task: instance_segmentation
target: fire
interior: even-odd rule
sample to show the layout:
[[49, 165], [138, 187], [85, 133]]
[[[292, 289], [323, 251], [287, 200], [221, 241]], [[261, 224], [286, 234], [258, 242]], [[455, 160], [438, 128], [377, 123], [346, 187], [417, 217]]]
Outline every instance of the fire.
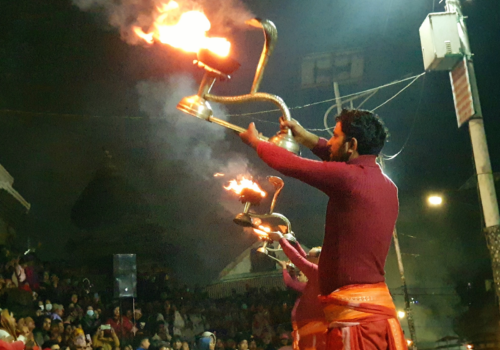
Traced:
[[227, 39], [218, 37], [208, 37], [207, 34], [211, 27], [211, 23], [203, 12], [194, 10], [190, 11], [183, 11], [177, 2], [172, 0], [156, 8], [156, 18], [153, 24], [151, 32], [145, 33], [141, 27], [134, 27], [133, 29], [136, 35], [140, 38], [151, 44], [156, 40], [160, 42], [185, 51], [195, 53], [202, 49], [207, 49], [220, 56], [225, 57], [229, 55], [231, 44]]
[[227, 190], [232, 191], [237, 194], [242, 194], [242, 192], [246, 189], [251, 190], [259, 194], [262, 198], [266, 197], [266, 192], [262, 190], [258, 184], [249, 179], [245, 178], [243, 178], [243, 179], [239, 181], [235, 180], [230, 181], [228, 186], [223, 186]]
[[217, 177], [223, 177], [226, 175], [222, 173], [216, 173], [212, 176]]
[[269, 226], [259, 225], [257, 230], [257, 228], [255, 228], [253, 229], [256, 234], [260, 237], [264, 238], [268, 238], [268, 233], [271, 232], [271, 228], [267, 227]]

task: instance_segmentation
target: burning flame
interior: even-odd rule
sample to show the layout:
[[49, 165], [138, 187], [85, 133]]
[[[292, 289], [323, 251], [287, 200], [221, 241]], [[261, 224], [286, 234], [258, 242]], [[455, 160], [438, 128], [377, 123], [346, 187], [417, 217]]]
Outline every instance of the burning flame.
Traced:
[[217, 177], [223, 177], [226, 175], [222, 173], [216, 173], [212, 176]]
[[229, 55], [231, 43], [226, 39], [217, 37], [208, 37], [206, 33], [210, 30], [211, 26], [210, 22], [203, 12], [199, 11], [189, 11], [183, 12], [176, 1], [172, 0], [157, 7], [157, 15], [151, 32], [146, 33], [139, 27], [134, 27], [133, 29], [136, 35], [147, 42], [151, 44], [156, 40], [160, 42], [183, 50], [187, 52], [197, 52], [201, 49], [207, 49], [220, 56], [225, 57]]
[[264, 238], [268, 238], [268, 233], [271, 232], [271, 228], [267, 227], [269, 226], [259, 225], [257, 230], [257, 228], [255, 228], [253, 229], [256, 234], [260, 237]]
[[263, 198], [266, 197], [266, 192], [262, 190], [258, 184], [254, 182], [249, 179], [244, 178], [238, 182], [237, 180], [232, 180], [230, 181], [228, 186], [223, 186], [227, 190], [232, 191], [237, 194], [241, 194], [244, 189], [249, 189], [260, 194]]

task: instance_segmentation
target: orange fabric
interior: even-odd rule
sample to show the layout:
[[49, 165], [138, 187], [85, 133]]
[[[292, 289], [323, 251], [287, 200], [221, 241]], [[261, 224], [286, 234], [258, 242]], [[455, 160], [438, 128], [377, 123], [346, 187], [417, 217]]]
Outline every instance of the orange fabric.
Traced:
[[320, 301], [324, 303], [324, 311], [329, 330], [327, 336], [327, 350], [408, 350], [399, 322], [396, 317], [395, 307], [388, 289], [385, 283], [357, 285], [344, 286], [327, 296], [320, 296]]
[[322, 320], [318, 320], [312, 321], [304, 325], [300, 328], [298, 328], [297, 323], [293, 322], [293, 330], [292, 334], [293, 340], [293, 350], [324, 350], [326, 345], [326, 334], [328, 331], [328, 326], [325, 320]]

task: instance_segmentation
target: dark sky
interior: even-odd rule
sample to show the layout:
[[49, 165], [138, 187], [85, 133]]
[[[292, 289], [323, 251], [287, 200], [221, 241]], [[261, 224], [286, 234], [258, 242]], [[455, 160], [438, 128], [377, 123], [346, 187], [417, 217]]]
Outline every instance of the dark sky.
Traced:
[[[88, 234], [71, 222], [71, 208], [104, 162], [103, 147], [109, 151], [121, 182], [133, 190], [127, 192], [128, 216], [114, 226], [92, 232], [91, 245], [105, 245], [108, 252], [124, 252], [117, 242], [122, 238], [131, 246], [155, 246], [154, 255], [174, 268], [184, 280], [207, 282], [252, 242], [253, 238], [231, 223], [232, 216], [241, 209], [236, 199], [225, 194], [221, 187], [227, 179], [213, 179], [212, 174], [218, 171], [230, 173], [248, 172], [262, 179], [273, 172], [231, 133], [175, 112], [175, 103], [184, 95], [194, 93], [202, 74], [191, 65], [194, 56], [157, 44], [151, 47], [133, 46], [121, 40], [118, 30], [109, 25], [102, 11], [83, 12], [68, 0], [26, 1], [7, 1], [0, 12], [0, 162], [15, 177], [15, 187], [32, 205], [31, 212], [19, 231], [19, 240], [41, 242], [40, 256], [48, 259], [69, 258], [68, 239], [75, 246], [85, 245]], [[392, 155], [408, 140], [400, 155], [387, 163], [387, 172], [400, 188], [401, 213], [398, 225], [410, 287], [454, 289], [455, 284], [482, 273], [488, 276], [489, 260], [481, 230], [480, 210], [476, 190], [457, 191], [474, 173], [468, 127], [457, 128], [449, 80], [446, 72], [427, 74], [397, 98], [378, 110], [391, 132], [391, 139], [383, 152]], [[444, 10], [437, 0], [340, 0], [300, 1], [277, 0], [247, 2], [248, 8], [257, 16], [271, 19], [276, 23], [281, 38], [268, 66], [261, 90], [279, 94], [290, 107], [332, 98], [333, 88], [302, 89], [300, 85], [300, 62], [305, 55], [314, 52], [336, 52], [351, 48], [362, 48], [366, 62], [364, 79], [356, 84], [340, 86], [342, 95], [360, 91], [423, 72], [418, 29], [428, 12]], [[468, 23], [493, 169], [499, 171], [500, 128], [498, 99], [500, 23], [497, 0], [464, 0], [463, 11], [469, 16]], [[297, 236], [308, 246], [321, 244], [326, 196], [292, 179], [285, 179], [286, 186], [276, 209], [291, 218]], [[239, 94], [248, 92], [262, 45], [261, 32], [238, 29], [231, 32], [234, 56], [243, 65], [230, 82], [217, 84], [214, 91], [220, 94]], [[323, 128], [323, 115], [329, 104], [293, 111], [293, 116], [308, 128]], [[425, 207], [425, 196], [432, 191], [444, 192], [446, 204], [437, 211]], [[395, 94], [403, 84], [379, 92], [365, 107], [373, 108]], [[389, 285], [399, 287], [394, 255], [391, 250], [387, 267]], [[133, 214], [138, 202], [148, 207], [148, 218], [138, 225]], [[248, 106], [222, 110], [218, 113], [244, 112], [267, 109], [270, 105]], [[257, 127], [269, 136], [277, 131], [276, 124], [257, 121]], [[246, 126], [252, 118], [234, 117], [231, 122]], [[257, 117], [275, 123], [278, 115], [271, 113]], [[427, 304], [452, 305], [456, 300], [445, 302], [432, 299]], [[92, 260], [92, 249], [83, 253]]]

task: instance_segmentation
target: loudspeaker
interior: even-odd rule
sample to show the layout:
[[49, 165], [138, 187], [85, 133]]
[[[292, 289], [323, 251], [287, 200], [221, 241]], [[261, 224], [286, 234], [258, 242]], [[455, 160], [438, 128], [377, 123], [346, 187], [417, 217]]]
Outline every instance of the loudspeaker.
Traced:
[[114, 294], [115, 298], [130, 297], [137, 297], [137, 293], [136, 289], [137, 281], [136, 273], [137, 271], [136, 258], [136, 254], [115, 254], [113, 258], [114, 284]]

